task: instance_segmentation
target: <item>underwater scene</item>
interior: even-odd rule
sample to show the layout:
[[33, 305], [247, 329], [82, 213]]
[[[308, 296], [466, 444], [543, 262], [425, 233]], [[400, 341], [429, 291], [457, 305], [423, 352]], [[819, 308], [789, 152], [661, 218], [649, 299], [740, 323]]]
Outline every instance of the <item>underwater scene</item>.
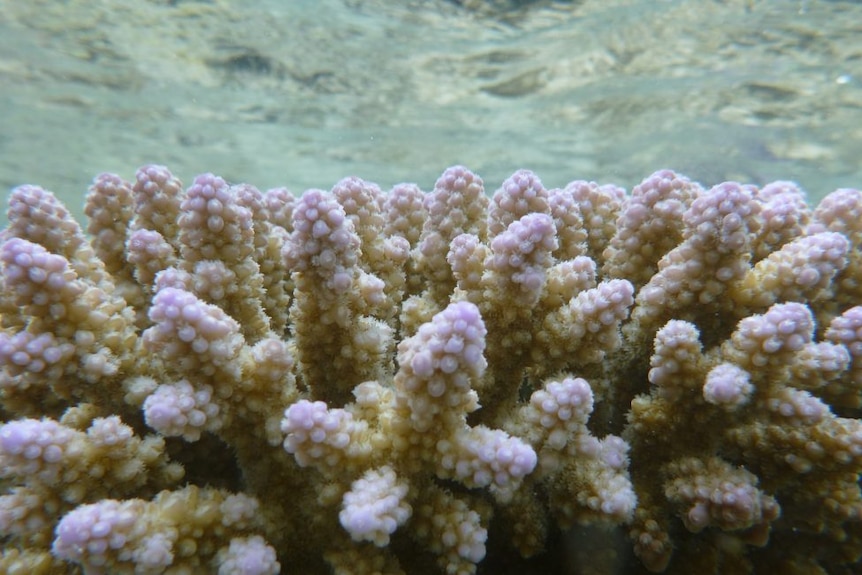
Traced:
[[677, 0], [0, 0], [0, 575], [515, 575], [741, 574], [853, 575], [862, 569], [862, 1]]
[[520, 167], [534, 170], [550, 188], [578, 178], [630, 187], [657, 169], [671, 168], [709, 186], [731, 179], [761, 185], [777, 179], [794, 180], [815, 197], [860, 182], [862, 74], [862, 7], [859, 2], [734, 0], [701, 2], [617, 0], [572, 2], [529, 2], [524, 0], [410, 1], [358, 0], [160, 1], [4, 1], [0, 29], [3, 125], [0, 146], [0, 186], [37, 183], [59, 194], [76, 210], [94, 174], [107, 170], [126, 175], [145, 162], [160, 162], [186, 178], [208, 171], [262, 188], [286, 186], [298, 193], [309, 187], [328, 188], [347, 174], [371, 180], [387, 189], [398, 182], [415, 182], [427, 189], [448, 165], [465, 164], [496, 186]]

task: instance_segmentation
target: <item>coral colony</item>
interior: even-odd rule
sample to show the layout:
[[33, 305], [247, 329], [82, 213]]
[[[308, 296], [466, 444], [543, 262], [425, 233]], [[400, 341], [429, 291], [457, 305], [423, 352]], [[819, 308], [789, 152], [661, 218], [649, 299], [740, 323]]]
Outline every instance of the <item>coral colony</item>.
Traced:
[[331, 191], [309, 190], [296, 199], [283, 188], [265, 191], [200, 174], [187, 189], [163, 166], [143, 166], [131, 183], [109, 173], [97, 176], [86, 200], [87, 234], [52, 194], [36, 186], [20, 186], [9, 193], [9, 225], [0, 238], [0, 490], [0, 572], [105, 574], [474, 573], [499, 554], [539, 558], [563, 540], [582, 573], [604, 573], [614, 564], [635, 572], [702, 573], [846, 573], [862, 556], [862, 191], [841, 188], [810, 208], [798, 186], [785, 181], [758, 187], [725, 182], [708, 190], [671, 170], [654, 173], [630, 192], [579, 180], [550, 191], [529, 170], [518, 171], [489, 197], [480, 178], [460, 165], [446, 170], [429, 193], [405, 183], [387, 193], [359, 178], [342, 179]]

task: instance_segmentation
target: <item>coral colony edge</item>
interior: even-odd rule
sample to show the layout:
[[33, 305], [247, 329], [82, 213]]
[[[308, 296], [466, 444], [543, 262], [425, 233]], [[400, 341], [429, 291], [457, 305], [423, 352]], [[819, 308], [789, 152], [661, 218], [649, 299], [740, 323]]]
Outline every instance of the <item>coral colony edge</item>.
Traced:
[[494, 558], [548, 557], [581, 573], [850, 573], [862, 554], [862, 191], [840, 188], [813, 207], [790, 181], [757, 187], [727, 182], [708, 189], [670, 170], [656, 172], [630, 191], [580, 180], [549, 191], [531, 171], [519, 170], [489, 196], [480, 177], [460, 165], [445, 170], [430, 193], [405, 183], [384, 194], [374, 183], [347, 177], [328, 192], [312, 189], [295, 198], [284, 189], [260, 190], [204, 173], [187, 188], [164, 167], [148, 164], [129, 182], [109, 173], [96, 176], [86, 200], [86, 231], [54, 196], [38, 186], [19, 186], [9, 194], [9, 224], [0, 237], [0, 530], [2, 574], [179, 574], [260, 575], [277, 573], [396, 574], [502, 572]]

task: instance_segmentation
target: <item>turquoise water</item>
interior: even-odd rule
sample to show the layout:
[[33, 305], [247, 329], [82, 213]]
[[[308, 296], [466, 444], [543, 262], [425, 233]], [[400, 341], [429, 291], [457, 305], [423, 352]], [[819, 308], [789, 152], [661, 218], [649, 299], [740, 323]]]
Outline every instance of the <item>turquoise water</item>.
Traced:
[[760, 184], [777, 179], [795, 179], [816, 198], [838, 187], [862, 186], [862, 2], [597, 0], [537, 3], [526, 9], [504, 10], [505, 2], [309, 0], [228, 1], [56, 0], [19, 1], [0, 1], [0, 190], [31, 182], [53, 190], [79, 214], [83, 194], [94, 174], [109, 170], [130, 179], [141, 163], [167, 164], [185, 183], [205, 170], [264, 188], [284, 184], [297, 193], [309, 187], [328, 188], [343, 176], [357, 175], [385, 186], [412, 180], [427, 190], [446, 166], [461, 162], [483, 176], [490, 191], [517, 168], [533, 168], [550, 188], [578, 178], [631, 186], [656, 169], [670, 167], [708, 184], [733, 179]]

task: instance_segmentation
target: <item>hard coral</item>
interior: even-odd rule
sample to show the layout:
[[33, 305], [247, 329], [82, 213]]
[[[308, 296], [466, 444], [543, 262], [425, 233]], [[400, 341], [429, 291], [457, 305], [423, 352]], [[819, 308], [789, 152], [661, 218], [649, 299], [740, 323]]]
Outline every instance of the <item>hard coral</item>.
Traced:
[[204, 173], [187, 189], [163, 166], [144, 166], [131, 183], [105, 173], [95, 179], [87, 200], [89, 238], [52, 193], [31, 185], [14, 189], [9, 198], [9, 224], [0, 237], [0, 514], [0, 571], [11, 573], [426, 573], [470, 574], [520, 555], [548, 569], [747, 573], [752, 571], [841, 572], [862, 556], [862, 298], [862, 191], [840, 189], [811, 210], [798, 187], [785, 181], [758, 187], [725, 182], [708, 190], [669, 169], [654, 173], [631, 192], [581, 181], [548, 191], [534, 173], [520, 169], [489, 198], [480, 177], [460, 165], [446, 170], [430, 193], [405, 183], [387, 193], [356, 177], [294, 198], [283, 188], [263, 192]]

